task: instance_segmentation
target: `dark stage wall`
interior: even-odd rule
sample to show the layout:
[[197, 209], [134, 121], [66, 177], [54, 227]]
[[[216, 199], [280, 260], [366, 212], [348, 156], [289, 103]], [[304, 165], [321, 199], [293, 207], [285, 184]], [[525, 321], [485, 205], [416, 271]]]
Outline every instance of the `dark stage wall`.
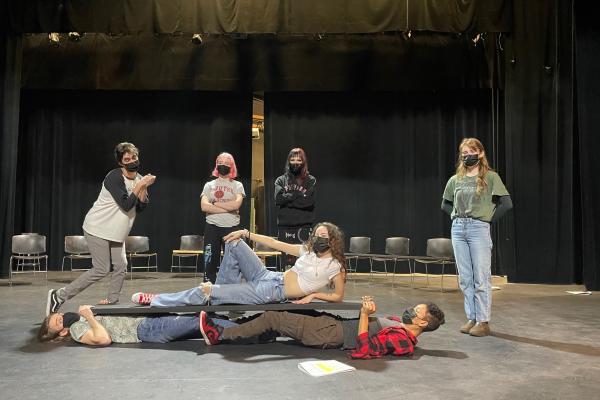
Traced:
[[[265, 97], [266, 128], [265, 133], [265, 171], [267, 210], [274, 211], [273, 184], [275, 178], [282, 173], [287, 154], [292, 147], [303, 147], [307, 152], [311, 174], [317, 178], [316, 210], [317, 220], [334, 222], [344, 230], [347, 238], [353, 236], [370, 236], [372, 240], [372, 251], [383, 253], [386, 237], [397, 236], [409, 237], [411, 254], [425, 255], [427, 238], [449, 237], [450, 218], [439, 209], [446, 180], [454, 173], [457, 147], [464, 136], [476, 136], [485, 144], [491, 163], [497, 156], [495, 131], [492, 113], [492, 90], [465, 90], [452, 92], [356, 93], [310, 93], [278, 94], [268, 93]], [[511, 238], [496, 236], [495, 242], [501, 244], [496, 252], [494, 273], [505, 274], [506, 266], [501, 260], [505, 247], [513, 245]], [[276, 214], [272, 212], [268, 221], [269, 233], [276, 234]]]
[[[178, 14], [146, 14], [118, 21], [117, 36], [100, 30], [79, 42], [51, 49], [42, 36], [9, 36], [8, 29], [46, 32], [41, 27], [71, 28], [75, 21], [94, 24], [77, 8], [53, 10], [57, 2], [30, 1], [8, 13], [2, 2], [0, 34], [1, 132], [1, 160], [2, 273], [6, 276], [11, 234], [26, 229], [52, 234], [50, 250], [55, 260], [62, 251], [62, 236], [78, 231], [84, 214], [97, 193], [101, 179], [112, 165], [110, 150], [124, 130], [141, 148], [144, 165], [159, 174], [153, 206], [138, 222], [134, 231], [157, 237], [164, 258], [182, 233], [201, 232], [202, 222], [196, 199], [179, 211], [176, 206], [180, 189], [188, 200], [196, 198], [215, 154], [225, 146], [241, 158], [243, 178], [250, 175], [250, 96], [238, 93], [267, 92], [267, 176], [271, 179], [280, 173], [285, 155], [293, 144], [307, 147], [318, 182], [318, 216], [341, 224], [349, 235], [373, 234], [375, 250], [382, 250], [384, 236], [404, 234], [413, 238], [413, 252], [423, 252], [426, 237], [448, 235], [448, 222], [438, 209], [442, 185], [452, 173], [456, 144], [464, 134], [481, 137], [512, 194], [515, 207], [496, 227], [495, 273], [507, 273], [511, 281], [549, 283], [584, 282], [588, 288], [599, 289], [597, 186], [598, 165], [594, 158], [600, 147], [596, 136], [599, 85], [596, 70], [599, 37], [592, 11], [583, 1], [488, 1], [489, 32], [477, 46], [471, 42], [482, 15], [473, 1], [463, 2], [438, 26], [433, 14], [394, 13], [409, 16], [406, 27], [427, 24], [409, 40], [398, 29], [374, 35], [348, 34], [367, 31], [348, 25], [352, 12], [339, 20], [341, 29], [331, 25], [322, 40], [316, 40], [308, 18], [302, 35], [296, 36], [290, 19], [276, 31], [285, 35], [235, 35], [209, 36], [204, 46], [194, 47], [172, 24]], [[300, 16], [303, 10], [287, 2], [273, 16]], [[175, 141], [185, 142], [181, 154], [167, 147]], [[242, 10], [241, 2], [231, 2], [226, 14]], [[370, 21], [376, 32], [382, 29], [378, 18]], [[33, 8], [37, 14], [29, 19], [22, 12]], [[20, 91], [20, 84], [27, 89], [44, 89], [48, 92]], [[167, 217], [164, 210], [175, 213], [177, 221]], [[392, 8], [398, 2], [378, 2]], [[116, 92], [83, 91], [103, 88]], [[193, 93], [185, 90], [224, 91]], [[93, 159], [83, 158], [89, 148]], [[365, 4], [353, 2], [356, 11]], [[344, 6], [341, 1], [326, 6]]]
[[[227, 151], [234, 155], [246, 193], [250, 191], [251, 145], [250, 129], [251, 119], [251, 95], [232, 93], [181, 92], [98, 92], [66, 91], [62, 92], [24, 91], [21, 100], [21, 130], [19, 142], [15, 220], [14, 232], [37, 232], [47, 236], [51, 266], [61, 265], [64, 235], [82, 234], [81, 224], [86, 213], [96, 199], [106, 172], [116, 166], [113, 154], [114, 145], [124, 140], [133, 142], [141, 151], [141, 173], [154, 173], [158, 178], [150, 189], [151, 204], [136, 220], [131, 234], [149, 236], [152, 249], [159, 252], [159, 267], [167, 271], [171, 264], [171, 250], [179, 248], [179, 237], [185, 234], [203, 234], [204, 220], [199, 203], [203, 185], [209, 179], [217, 153]], [[241, 209], [243, 225], [248, 225], [248, 201]]]
[[576, 126], [578, 134], [578, 141], [575, 145], [575, 153], [574, 164], [575, 168], [579, 167], [579, 174], [575, 176], [581, 188], [580, 192], [576, 192], [581, 209], [580, 222], [577, 233], [581, 241], [581, 256], [583, 280], [589, 290], [600, 290], [600, 187], [597, 180], [600, 175], [600, 164], [596, 158], [597, 154], [600, 149], [600, 114], [598, 110], [600, 103], [600, 76], [597, 69], [600, 64], [600, 28], [593, 7], [593, 3], [579, 1], [575, 3], [576, 19], [576, 109]]

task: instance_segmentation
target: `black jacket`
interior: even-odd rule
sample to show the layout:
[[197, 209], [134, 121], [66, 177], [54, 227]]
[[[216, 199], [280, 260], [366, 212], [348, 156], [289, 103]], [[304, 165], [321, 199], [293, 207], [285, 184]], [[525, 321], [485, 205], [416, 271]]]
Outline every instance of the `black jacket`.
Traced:
[[316, 180], [314, 176], [310, 175], [306, 178], [302, 184], [298, 183], [295, 176], [285, 174], [276, 178], [275, 185], [275, 202], [278, 207], [278, 226], [295, 226], [312, 225], [314, 221], [315, 188]]

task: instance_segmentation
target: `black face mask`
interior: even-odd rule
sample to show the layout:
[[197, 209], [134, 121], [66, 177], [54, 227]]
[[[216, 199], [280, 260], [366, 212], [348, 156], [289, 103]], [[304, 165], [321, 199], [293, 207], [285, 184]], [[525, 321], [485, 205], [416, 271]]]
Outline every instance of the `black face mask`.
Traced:
[[139, 160], [136, 160], [127, 164], [123, 164], [123, 165], [126, 170], [130, 172], [137, 172], [140, 166]]
[[301, 164], [290, 164], [289, 167], [289, 171], [294, 175], [299, 175], [302, 170], [303, 165]]
[[463, 164], [467, 167], [471, 167], [476, 165], [479, 161], [479, 157], [477, 154], [473, 154], [471, 155], [467, 155], [463, 156]]
[[417, 314], [413, 307], [405, 310], [402, 315], [402, 322], [405, 324], [413, 324], [413, 321], [412, 321], [416, 316], [417, 318]]
[[78, 313], [72, 312], [68, 312], [63, 314], [63, 327], [68, 329], [71, 325], [80, 320], [80, 316]]
[[328, 238], [320, 237], [314, 237], [313, 240], [313, 250], [318, 253], [321, 253], [325, 252], [330, 249], [329, 240]]
[[226, 176], [230, 174], [231, 169], [229, 166], [225, 165], [217, 165], [217, 172], [222, 176]]

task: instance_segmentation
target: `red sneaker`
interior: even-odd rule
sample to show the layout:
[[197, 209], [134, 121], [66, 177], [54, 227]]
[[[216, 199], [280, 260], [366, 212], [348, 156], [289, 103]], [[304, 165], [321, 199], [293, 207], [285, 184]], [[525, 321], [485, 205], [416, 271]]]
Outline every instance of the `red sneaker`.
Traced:
[[215, 345], [220, 343], [220, 336], [222, 328], [216, 325], [207, 315], [205, 311], [201, 311], [200, 316], [200, 330], [205, 341], [205, 345]]
[[131, 300], [134, 304], [145, 305], [150, 305], [151, 301], [158, 295], [151, 293], [137, 292], [132, 295]]

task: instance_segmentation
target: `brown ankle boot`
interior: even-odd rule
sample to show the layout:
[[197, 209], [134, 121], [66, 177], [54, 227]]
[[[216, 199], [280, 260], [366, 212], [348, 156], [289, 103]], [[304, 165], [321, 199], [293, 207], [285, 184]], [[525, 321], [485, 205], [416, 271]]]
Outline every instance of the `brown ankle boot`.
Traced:
[[472, 336], [481, 337], [487, 336], [490, 334], [490, 330], [489, 323], [487, 322], [478, 322], [468, 333]]
[[468, 320], [460, 329], [460, 332], [465, 334], [469, 334], [472, 328], [476, 325], [476, 321], [472, 320]]

